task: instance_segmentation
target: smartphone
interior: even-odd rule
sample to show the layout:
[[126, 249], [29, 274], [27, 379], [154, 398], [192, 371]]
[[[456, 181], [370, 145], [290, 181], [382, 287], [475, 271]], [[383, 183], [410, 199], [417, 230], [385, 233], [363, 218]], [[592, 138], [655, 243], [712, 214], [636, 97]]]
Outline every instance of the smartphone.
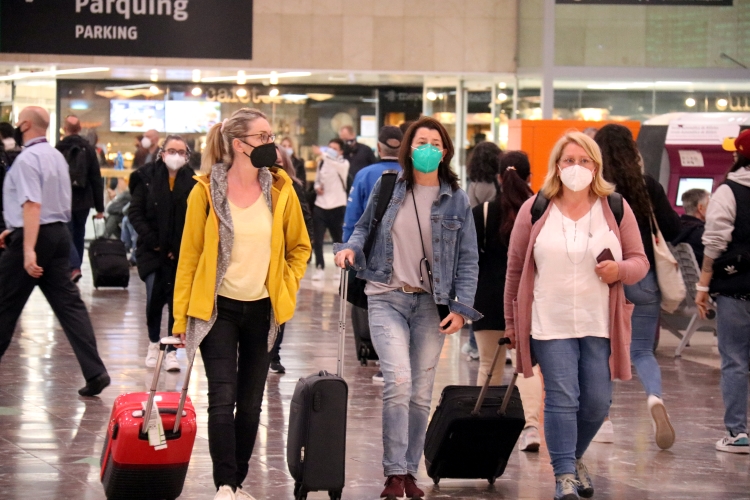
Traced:
[[613, 261], [615, 260], [613, 254], [609, 248], [605, 248], [596, 258], [596, 263], [601, 263], [608, 260]]
[[[437, 304], [437, 307], [441, 323], [450, 313], [450, 310], [448, 305], [441, 304]], [[452, 322], [453, 321], [451, 321], [443, 327], [440, 327], [440, 330], [443, 331], [449, 328]]]

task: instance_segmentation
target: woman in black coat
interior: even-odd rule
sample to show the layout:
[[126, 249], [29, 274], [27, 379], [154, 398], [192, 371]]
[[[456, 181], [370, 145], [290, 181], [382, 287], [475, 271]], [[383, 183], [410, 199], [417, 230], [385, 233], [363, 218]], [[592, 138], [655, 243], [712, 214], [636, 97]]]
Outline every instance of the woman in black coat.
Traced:
[[[167, 137], [155, 161], [143, 166], [131, 174], [129, 186], [132, 196], [128, 217], [138, 235], [136, 247], [136, 258], [139, 275], [146, 284], [147, 292], [147, 324], [150, 343], [146, 358], [146, 367], [155, 366], [159, 351], [160, 329], [163, 309], [166, 304], [169, 310], [168, 335], [172, 335], [173, 317], [173, 299], [174, 283], [187, 207], [187, 199], [196, 181], [193, 177], [194, 172], [188, 165], [190, 152], [184, 139], [180, 136], [172, 135]], [[171, 345], [164, 362], [168, 371], [180, 371], [174, 350]]]
[[[527, 155], [520, 151], [507, 151], [500, 158], [497, 180], [500, 190], [493, 201], [480, 204], [472, 209], [477, 232], [479, 255], [479, 275], [474, 307], [485, 316], [474, 322], [473, 326], [479, 352], [479, 365], [477, 385], [483, 385], [489, 375], [491, 385], [501, 385], [505, 362], [505, 347], [501, 348], [499, 362], [492, 373], [488, 373], [499, 341], [504, 335], [505, 325], [503, 301], [507, 263], [508, 244], [518, 210], [533, 193], [528, 184], [530, 176], [530, 165]], [[542, 388], [537, 366], [535, 369], [535, 377], [527, 378], [520, 377], [517, 382], [523, 402], [526, 421], [526, 426], [519, 440], [519, 448], [524, 451], [538, 451], [540, 444], [538, 429], [542, 398]]]

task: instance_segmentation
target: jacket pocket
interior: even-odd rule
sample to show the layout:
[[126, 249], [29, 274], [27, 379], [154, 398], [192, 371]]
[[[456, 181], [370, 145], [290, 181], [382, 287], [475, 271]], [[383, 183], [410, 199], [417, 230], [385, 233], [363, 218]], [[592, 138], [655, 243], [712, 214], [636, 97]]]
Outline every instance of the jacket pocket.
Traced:
[[455, 262], [457, 241], [459, 232], [462, 226], [462, 221], [455, 219], [443, 219], [441, 222], [441, 239], [440, 254], [445, 265], [451, 266], [449, 269], [452, 274], [454, 267]]
[[623, 327], [623, 331], [621, 333], [621, 343], [627, 346], [631, 345], [632, 331], [632, 315], [635, 305], [626, 298], [622, 304], [622, 316], [621, 323]]

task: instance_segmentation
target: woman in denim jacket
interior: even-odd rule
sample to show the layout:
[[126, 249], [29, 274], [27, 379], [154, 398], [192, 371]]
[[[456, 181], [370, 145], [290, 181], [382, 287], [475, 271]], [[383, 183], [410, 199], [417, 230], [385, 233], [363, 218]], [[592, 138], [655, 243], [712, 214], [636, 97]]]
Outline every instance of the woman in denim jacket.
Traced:
[[421, 498], [425, 494], [417, 487], [415, 477], [423, 451], [436, 368], [446, 335], [459, 331], [466, 320], [477, 320], [482, 316], [472, 308], [478, 274], [478, 257], [475, 227], [468, 197], [458, 186], [458, 178], [449, 166], [454, 150], [447, 131], [436, 119], [425, 117], [414, 123], [405, 133], [398, 159], [403, 169], [396, 183], [391, 200], [380, 224], [367, 263], [362, 250], [369, 232], [380, 189], [380, 180], [376, 183], [367, 206], [347, 244], [334, 245], [337, 266], [352, 264], [359, 278], [366, 279], [371, 336], [384, 374], [383, 413], [384, 473], [387, 479], [381, 498]]

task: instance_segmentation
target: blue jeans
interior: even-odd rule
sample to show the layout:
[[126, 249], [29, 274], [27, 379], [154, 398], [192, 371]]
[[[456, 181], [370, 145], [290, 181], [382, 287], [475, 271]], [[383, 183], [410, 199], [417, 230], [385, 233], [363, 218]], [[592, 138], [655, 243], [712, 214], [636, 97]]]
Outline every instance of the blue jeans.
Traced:
[[130, 261], [135, 264], [136, 259], [135, 252], [137, 240], [137, 234], [135, 230], [129, 220], [128, 216], [125, 216], [122, 221], [121, 232], [121, 240], [125, 245], [127, 250], [131, 252]]
[[368, 297], [368, 308], [371, 339], [380, 359], [380, 365], [384, 378], [383, 401], [383, 443], [384, 451], [383, 464], [385, 476], [409, 474], [416, 475], [423, 452], [436, 368], [446, 335], [439, 332], [440, 320], [434, 300], [430, 294], [409, 294], [397, 290]]
[[750, 302], [719, 295], [717, 299], [717, 327], [718, 345], [721, 358], [721, 387], [725, 409], [724, 422], [727, 430], [734, 435], [747, 432], [748, 402], [748, 373], [750, 361]]
[[662, 394], [661, 372], [653, 352], [656, 334], [659, 324], [661, 296], [655, 272], [651, 269], [646, 276], [639, 282], [633, 285], [625, 285], [625, 297], [635, 305], [632, 318], [631, 360], [647, 395], [654, 395], [661, 398]]
[[610, 342], [608, 338], [584, 337], [578, 338], [551, 340], [531, 339], [532, 350], [539, 364], [543, 376], [545, 389], [544, 426], [547, 445], [555, 475], [576, 473], [575, 461], [582, 457], [609, 412], [612, 393], [612, 385], [609, 366]]

